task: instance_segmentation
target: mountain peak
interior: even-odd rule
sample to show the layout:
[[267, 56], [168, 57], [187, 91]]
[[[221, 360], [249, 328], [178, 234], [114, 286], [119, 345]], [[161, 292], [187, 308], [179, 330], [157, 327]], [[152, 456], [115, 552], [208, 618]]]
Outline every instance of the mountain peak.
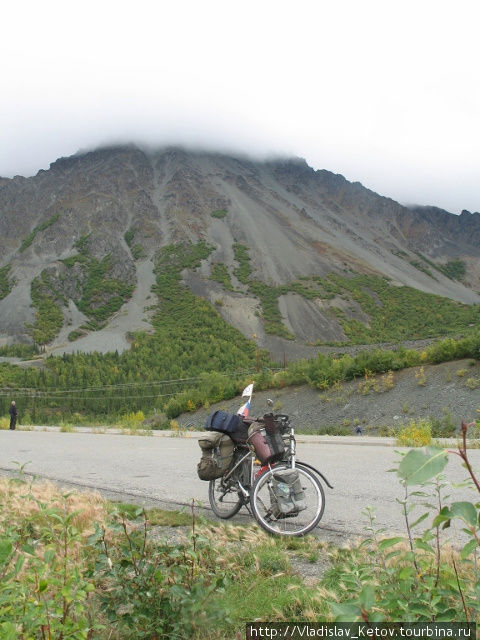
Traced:
[[[137, 145], [111, 145], [59, 159], [32, 178], [0, 179], [0, 246], [5, 284], [0, 290], [7, 293], [0, 302], [0, 328], [5, 334], [24, 336], [35, 319], [36, 297], [42, 291], [56, 301], [65, 327], [83, 314], [100, 326], [117, 306], [143, 288], [142, 279], [153, 282], [152, 267], [160, 248], [187, 242], [211, 247], [197, 275], [185, 273], [185, 283], [215, 305], [215, 299], [231, 300], [219, 310], [248, 335], [262, 330], [255, 314], [266, 287], [288, 287], [278, 300], [289, 334], [313, 341], [324, 313], [313, 302], [306, 305], [291, 287], [301, 290], [301, 278], [322, 278], [332, 274], [377, 274], [402, 284], [464, 302], [478, 302], [480, 242], [480, 215], [464, 211], [459, 217], [434, 207], [406, 207], [327, 170], [313, 170], [303, 158], [278, 158], [260, 161], [243, 156], [171, 146], [151, 150]], [[447, 277], [440, 267], [454, 259], [466, 264], [463, 282]], [[109, 284], [94, 298], [90, 297], [96, 276]], [[245, 272], [255, 285], [245, 285]]]

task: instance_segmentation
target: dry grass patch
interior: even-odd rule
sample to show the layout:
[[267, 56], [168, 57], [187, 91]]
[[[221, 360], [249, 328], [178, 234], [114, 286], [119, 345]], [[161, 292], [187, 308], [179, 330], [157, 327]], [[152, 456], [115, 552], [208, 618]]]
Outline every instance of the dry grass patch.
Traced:
[[13, 481], [7, 478], [0, 478], [0, 500], [3, 506], [0, 517], [12, 523], [12, 519], [19, 521], [26, 518], [31, 519], [37, 517], [42, 518], [45, 512], [45, 505], [63, 510], [66, 515], [75, 514], [71, 523], [86, 536], [91, 534], [94, 530], [94, 522], [105, 523], [106, 519], [106, 513], [105, 502], [98, 493], [74, 492], [63, 493], [56, 485], [47, 481], [29, 483], [21, 481]]

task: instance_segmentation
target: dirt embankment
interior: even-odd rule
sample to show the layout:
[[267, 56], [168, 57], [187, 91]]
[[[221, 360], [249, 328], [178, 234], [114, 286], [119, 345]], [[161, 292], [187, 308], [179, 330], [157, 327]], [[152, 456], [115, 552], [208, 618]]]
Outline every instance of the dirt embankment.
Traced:
[[[354, 434], [358, 425], [364, 433], [380, 433], [387, 436], [387, 429], [402, 427], [412, 419], [429, 418], [446, 427], [450, 426], [459, 427], [462, 420], [470, 421], [480, 416], [480, 363], [473, 360], [460, 360], [452, 362], [407, 369], [389, 374], [378, 375], [339, 384], [328, 390], [315, 389], [306, 385], [254, 393], [251, 414], [261, 414], [267, 410], [266, 398], [274, 400], [274, 411], [290, 415], [298, 429], [324, 433], [327, 428], [333, 433]], [[236, 412], [242, 402], [240, 398], [212, 405], [209, 409], [184, 414], [177, 419], [180, 425], [201, 428], [208, 413], [216, 409]]]

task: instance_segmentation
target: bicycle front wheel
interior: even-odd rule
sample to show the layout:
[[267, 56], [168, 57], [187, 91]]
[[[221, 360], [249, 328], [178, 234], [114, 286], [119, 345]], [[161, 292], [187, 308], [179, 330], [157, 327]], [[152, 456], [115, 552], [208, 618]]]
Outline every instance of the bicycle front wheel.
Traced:
[[232, 478], [226, 479], [223, 477], [209, 481], [209, 500], [212, 510], [219, 518], [228, 519], [232, 517], [240, 510], [244, 503], [244, 499], [237, 483]]
[[289, 515], [279, 514], [272, 507], [272, 496], [271, 492], [273, 476], [276, 472], [291, 469], [288, 465], [282, 463], [274, 466], [258, 477], [251, 491], [250, 500], [253, 515], [261, 527], [272, 534], [291, 536], [302, 536], [313, 530], [322, 518], [325, 505], [325, 498], [323, 488], [313, 472], [299, 464], [294, 467], [298, 472], [305, 498], [305, 508], [288, 514]]

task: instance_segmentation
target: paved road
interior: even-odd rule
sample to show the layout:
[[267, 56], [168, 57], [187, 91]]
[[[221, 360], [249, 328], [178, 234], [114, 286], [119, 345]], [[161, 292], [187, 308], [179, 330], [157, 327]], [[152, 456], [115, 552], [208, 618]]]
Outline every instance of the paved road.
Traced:
[[[18, 431], [0, 431], [0, 472], [9, 473], [27, 462], [26, 470], [37, 476], [99, 490], [107, 497], [172, 508], [191, 503], [192, 498], [208, 507], [207, 484], [197, 479], [196, 468], [200, 450], [195, 437], [149, 437], [87, 433]], [[382, 446], [378, 440], [375, 445], [365, 444], [369, 439], [351, 440], [334, 439], [344, 444], [328, 444], [325, 439], [311, 437], [298, 444], [299, 459], [306, 461], [321, 469], [334, 487], [333, 491], [325, 487], [326, 499], [325, 513], [318, 530], [319, 537], [327, 539], [347, 537], [364, 534], [365, 517], [361, 513], [368, 504], [376, 508], [377, 524], [391, 531], [404, 533], [404, 523], [397, 499], [403, 499], [403, 490], [394, 473], [387, 473], [395, 464], [397, 457], [393, 446]], [[467, 476], [458, 457], [452, 455], [447, 468], [448, 478], [458, 483]], [[455, 490], [455, 500], [479, 499], [472, 490]], [[476, 469], [480, 469], [480, 450], [472, 451], [472, 461]]]

